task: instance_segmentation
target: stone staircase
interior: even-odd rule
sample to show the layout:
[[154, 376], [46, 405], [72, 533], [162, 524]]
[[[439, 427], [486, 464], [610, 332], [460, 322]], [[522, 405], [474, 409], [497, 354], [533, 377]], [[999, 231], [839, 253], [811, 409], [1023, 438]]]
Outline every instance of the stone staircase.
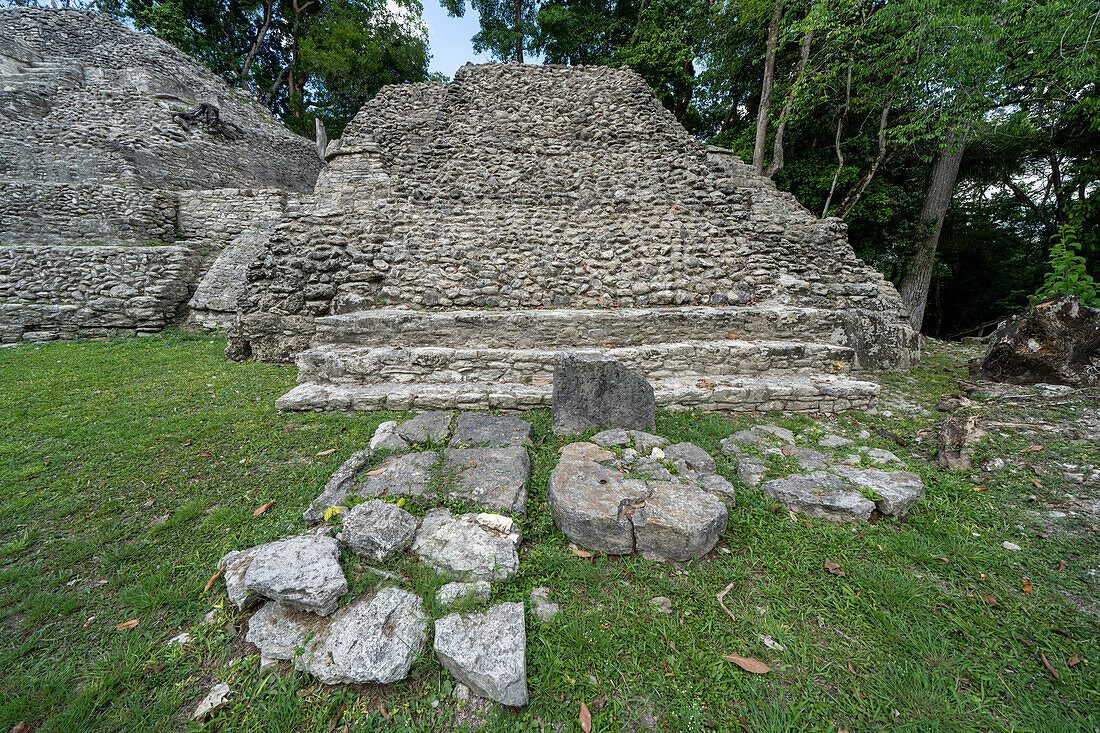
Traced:
[[297, 355], [299, 385], [276, 402], [281, 410], [377, 410], [481, 409], [519, 411], [550, 405], [555, 358], [564, 351], [608, 354], [646, 376], [653, 385], [658, 405], [672, 409], [692, 408], [735, 411], [832, 411], [870, 408], [878, 391], [877, 384], [848, 376], [857, 360], [855, 349], [834, 343], [841, 335], [828, 310], [790, 307], [695, 307], [652, 308], [416, 311], [383, 308], [317, 318], [316, 346]]

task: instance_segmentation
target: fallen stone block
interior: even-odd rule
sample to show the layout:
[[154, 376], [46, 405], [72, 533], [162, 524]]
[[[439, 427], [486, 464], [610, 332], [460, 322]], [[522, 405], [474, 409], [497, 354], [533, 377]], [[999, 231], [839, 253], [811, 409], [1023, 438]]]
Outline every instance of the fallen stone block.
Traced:
[[342, 515], [341, 530], [336, 539], [359, 556], [382, 563], [412, 543], [418, 524], [417, 519], [408, 512], [395, 505], [378, 500], [371, 500], [355, 506]]
[[506, 579], [516, 572], [519, 563], [517, 548], [521, 538], [510, 518], [491, 514], [466, 514], [455, 517], [445, 509], [435, 509], [424, 516], [413, 543], [413, 552], [426, 563], [438, 571], [458, 579], [495, 581]]
[[532, 440], [532, 426], [528, 422], [513, 416], [490, 415], [484, 413], [466, 412], [458, 414], [453, 425], [453, 433], [448, 445], [455, 447], [491, 447], [500, 448], [504, 447], [529, 445]]
[[278, 602], [285, 606], [322, 615], [329, 615], [336, 609], [338, 600], [347, 590], [347, 582], [339, 564], [340, 552], [339, 545], [333, 538], [315, 535], [301, 535], [260, 546], [245, 571], [241, 586], [246, 593], [253, 593]]
[[448, 496], [452, 499], [468, 499], [487, 509], [501, 510], [515, 514], [526, 514], [528, 496], [527, 487], [530, 474], [530, 459], [525, 448], [516, 446], [500, 448], [452, 448], [445, 452], [445, 467], [456, 472], [455, 489]]
[[504, 705], [522, 706], [528, 703], [525, 654], [526, 642], [524, 608], [522, 603], [502, 603], [494, 606], [484, 613], [462, 615], [455, 613], [435, 621], [434, 649], [441, 663], [453, 676], [476, 693]]
[[562, 353], [557, 357], [554, 374], [551, 411], [553, 432], [557, 435], [576, 434], [595, 427], [624, 428], [642, 430], [655, 428], [655, 400], [653, 388], [645, 378], [613, 358], [599, 354], [578, 354]]
[[808, 474], [796, 474], [766, 482], [761, 486], [764, 493], [788, 508], [815, 518], [837, 521], [867, 521], [875, 507], [874, 503], [855, 490], [849, 482], [837, 475], [823, 471], [816, 471]]

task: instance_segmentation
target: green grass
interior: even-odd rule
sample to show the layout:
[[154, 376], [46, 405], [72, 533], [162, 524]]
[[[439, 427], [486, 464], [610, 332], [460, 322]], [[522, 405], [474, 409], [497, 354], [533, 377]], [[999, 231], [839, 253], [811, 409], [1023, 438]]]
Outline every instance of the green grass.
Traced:
[[[1049, 470], [1036, 488], [1029, 468], [999, 472], [975, 492], [977, 474], [941, 471], [928, 451], [928, 438], [903, 449], [876, 434], [864, 444], [891, 449], [926, 480], [929, 498], [907, 519], [855, 527], [791, 517], [756, 491], [742, 487], [717, 551], [680, 568], [631, 558], [578, 559], [552, 524], [546, 504], [546, 482], [563, 442], [549, 434], [549, 413], [536, 410], [532, 486], [518, 576], [494, 586], [492, 602], [527, 599], [533, 587], [549, 585], [562, 613], [548, 625], [528, 618], [529, 706], [519, 711], [493, 708], [486, 731], [578, 731], [578, 705], [606, 694], [607, 704], [592, 713], [598, 731], [672, 730], [790, 731], [957, 730], [1074, 731], [1100, 729], [1100, 693], [1092, 663], [1100, 661], [1099, 622], [1071, 600], [1097, 596], [1085, 572], [1100, 565], [1094, 527], [1045, 532], [1028, 511], [1030, 495], [1049, 500], [1066, 489]], [[26, 346], [0, 350], [0, 709], [0, 731], [25, 721], [39, 731], [195, 729], [188, 712], [215, 682], [226, 681], [234, 694], [206, 727], [223, 731], [327, 731], [337, 715], [355, 731], [430, 731], [456, 727], [452, 679], [428, 653], [416, 664], [409, 679], [396, 685], [323, 688], [285, 666], [262, 674], [254, 650], [242, 641], [246, 618], [229, 605], [221, 582], [202, 592], [221, 554], [301, 531], [301, 512], [340, 463], [365, 443], [389, 413], [277, 414], [272, 402], [295, 382], [292, 366], [226, 363], [221, 340], [172, 333], [155, 338]], [[916, 405], [931, 406], [964, 374], [957, 352], [930, 357], [915, 373], [884, 376], [889, 389]], [[912, 441], [933, 419], [908, 410], [891, 417], [850, 413], [821, 426], [810, 416], [768, 416], [767, 421], [800, 432], [826, 429], [849, 434], [880, 426]], [[717, 456], [720, 439], [754, 421], [711, 414], [662, 413], [657, 432], [676, 441], [690, 439]], [[408, 587], [425, 595], [429, 614], [442, 615], [433, 594], [445, 579], [405, 557], [384, 567], [405, 572]], [[1034, 437], [1007, 432], [979, 446], [977, 463], [991, 455], [1018, 454]], [[1044, 451], [1059, 459], [1088, 457], [1088, 448], [1055, 433]], [[347, 557], [350, 588], [357, 594], [384, 581]], [[728, 653], [757, 657], [772, 666], [772, 674], [753, 676], [721, 658]], [[671, 598], [674, 612], [665, 616], [649, 600], [657, 595]], [[183, 629], [195, 638], [183, 648], [165, 644]], [[826, 558], [842, 565], [845, 578], [824, 572]], [[729, 617], [714, 599], [728, 584]], [[1006, 538], [1025, 546], [1018, 554], [1000, 548]], [[1060, 673], [1057, 682], [1043, 666], [1041, 652]], [[137, 627], [116, 632], [115, 624], [137, 618]], [[271, 499], [276, 504], [256, 518], [252, 511]], [[784, 650], [765, 647], [761, 636], [770, 635]], [[735, 478], [728, 463], [718, 460], [724, 476]], [[1091, 660], [1068, 667], [1074, 653]], [[217, 620], [199, 623], [212, 608]]]

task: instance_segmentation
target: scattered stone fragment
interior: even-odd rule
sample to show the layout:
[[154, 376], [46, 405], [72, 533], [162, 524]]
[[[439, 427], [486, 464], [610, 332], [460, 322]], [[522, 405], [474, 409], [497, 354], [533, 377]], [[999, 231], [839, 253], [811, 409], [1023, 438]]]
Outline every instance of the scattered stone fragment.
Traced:
[[445, 607], [452, 606], [468, 598], [487, 599], [491, 596], [491, 586], [489, 582], [482, 580], [471, 582], [451, 582], [444, 585], [437, 591], [436, 597], [438, 602]]
[[1021, 551], [1022, 549], [1021, 547], [1013, 543], [1005, 540], [1002, 544], [1003, 548], [1010, 551]]
[[852, 466], [858, 466], [862, 464], [862, 457], [858, 454], [848, 454], [839, 462], [843, 465]]
[[751, 429], [759, 435], [777, 439], [784, 444], [792, 445], [796, 442], [795, 437], [792, 431], [781, 427], [769, 425], [757, 425]]
[[190, 643], [192, 640], [192, 636], [187, 632], [183, 632], [167, 641], [167, 646], [183, 646]]
[[314, 524], [323, 520], [324, 511], [330, 507], [342, 505], [348, 495], [352, 493], [357, 476], [373, 462], [374, 452], [369, 449], [352, 454], [336, 471], [328, 481], [322, 493], [311, 504], [304, 513], [303, 517], [308, 524]]
[[212, 712], [225, 704], [231, 692], [227, 684], [223, 683], [217, 683], [210, 691], [199, 703], [195, 711], [192, 716], [194, 720], [202, 722]]
[[336, 539], [355, 553], [365, 558], [383, 562], [412, 543], [418, 523], [417, 519], [408, 512], [393, 504], [377, 500], [371, 500], [355, 506], [342, 516], [342, 528]]
[[259, 595], [246, 591], [244, 587], [245, 573], [255, 557], [261, 546], [257, 546], [246, 550], [229, 552], [219, 561], [218, 568], [224, 568], [223, 575], [229, 600], [237, 606], [239, 610], [244, 611], [249, 609], [258, 604], [262, 599]]
[[655, 400], [653, 388], [643, 376], [611, 357], [596, 353], [574, 353], [564, 352], [558, 355], [555, 365], [551, 406], [552, 428], [555, 435], [576, 434], [595, 427], [624, 428], [641, 430], [655, 428]]
[[593, 443], [602, 447], [609, 447], [622, 446], [631, 443], [631, 436], [624, 428], [615, 428], [613, 429], [605, 430], [595, 434], [589, 440]]
[[797, 462], [801, 469], [806, 471], [819, 469], [823, 468], [830, 463], [830, 459], [826, 454], [808, 447], [790, 446], [784, 446], [783, 453], [791, 457]]
[[652, 450], [666, 445], [670, 442], [668, 439], [640, 430], [631, 430], [627, 433], [633, 438], [635, 449], [641, 454], [649, 454]]
[[397, 434], [409, 444], [429, 443], [439, 445], [443, 444], [449, 435], [451, 424], [454, 418], [454, 414], [449, 412], [433, 411], [422, 413], [401, 423], [397, 428]]
[[529, 701], [526, 677], [524, 608], [522, 603], [501, 603], [483, 613], [463, 615], [451, 614], [436, 621], [434, 647], [439, 660], [450, 673], [474, 692], [504, 705], [523, 706]]
[[736, 503], [736, 490], [732, 483], [717, 473], [705, 474], [701, 474], [693, 473], [683, 478], [698, 481], [706, 491], [713, 494], [728, 507], [733, 507]]
[[761, 459], [753, 456], [744, 456], [737, 459], [737, 475], [739, 480], [748, 487], [758, 487], [768, 470], [768, 464]]
[[651, 603], [655, 605], [660, 612], [666, 614], [671, 614], [672, 610], [672, 604], [669, 598], [662, 596], [651, 598]]
[[515, 573], [518, 568], [517, 548], [521, 538], [510, 518], [488, 514], [466, 514], [456, 517], [445, 509], [436, 509], [425, 515], [414, 539], [413, 550], [422, 560], [438, 571], [462, 579], [503, 580]]
[[359, 598], [327, 618], [286, 608], [274, 603], [267, 604], [250, 619], [246, 640], [256, 645], [264, 655], [277, 659], [293, 659], [296, 670], [310, 672], [325, 684], [377, 682], [387, 684], [403, 679], [422, 650], [427, 634], [427, 615], [419, 596], [402, 589], [387, 587], [372, 595]]
[[906, 471], [897, 471], [889, 472], [876, 469], [860, 469], [843, 466], [833, 466], [830, 471], [845, 478], [863, 493], [873, 495], [876, 508], [880, 513], [900, 519], [905, 516], [916, 502], [924, 497], [925, 493], [924, 483], [918, 474]]
[[893, 465], [898, 466], [904, 466], [904, 462], [900, 458], [890, 451], [876, 448], [872, 448], [867, 451], [867, 455], [870, 461], [876, 465], [887, 466]]
[[310, 535], [302, 535], [260, 546], [245, 572], [242, 585], [245, 592], [258, 594], [289, 607], [326, 616], [336, 609], [338, 599], [347, 591], [347, 583], [339, 564], [340, 551], [338, 542], [330, 537]]
[[402, 451], [408, 449], [408, 445], [396, 432], [397, 425], [396, 421], [387, 421], [379, 425], [371, 439], [369, 444], [369, 448], [376, 451], [381, 450]]
[[447, 450], [445, 461], [446, 468], [456, 471], [455, 489], [448, 497], [454, 499], [470, 499], [486, 509], [502, 510], [515, 514], [525, 514], [527, 505], [527, 485], [530, 473], [530, 460], [525, 448], [516, 446], [509, 447], [459, 448]]
[[831, 434], [827, 434], [818, 441], [818, 446], [830, 449], [834, 449], [846, 447], [854, 445], [854, 441], [843, 437]]
[[763, 450], [770, 447], [768, 443], [764, 438], [749, 430], [741, 430], [729, 436], [721, 441], [721, 450], [724, 455], [739, 455], [742, 451], [742, 447], [751, 447], [759, 450]]
[[766, 482], [761, 486], [764, 493], [789, 508], [803, 513], [811, 517], [836, 521], [867, 521], [875, 507], [874, 503], [857, 492], [848, 481], [834, 474], [822, 471], [817, 471], [806, 474], [796, 474]]
[[503, 447], [529, 445], [532, 440], [532, 427], [530, 423], [513, 416], [490, 415], [483, 413], [465, 412], [459, 414], [454, 422], [452, 436], [448, 445], [454, 447]]
[[704, 450], [691, 442], [684, 442], [667, 446], [663, 448], [666, 457], [679, 471], [694, 471], [700, 473], [715, 473], [716, 469], [715, 460]]
[[551, 589], [548, 587], [539, 587], [532, 590], [531, 594], [532, 610], [533, 614], [544, 623], [551, 621], [559, 612], [560, 608], [558, 604], [549, 600]]

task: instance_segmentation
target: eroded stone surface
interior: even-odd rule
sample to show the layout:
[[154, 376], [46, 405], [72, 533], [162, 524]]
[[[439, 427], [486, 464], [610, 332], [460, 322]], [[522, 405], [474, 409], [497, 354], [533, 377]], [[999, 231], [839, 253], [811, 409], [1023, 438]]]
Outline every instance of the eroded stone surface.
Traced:
[[557, 358], [554, 371], [552, 403], [552, 430], [556, 435], [575, 434], [594, 427], [624, 428], [640, 430], [655, 427], [655, 400], [653, 388], [643, 376], [611, 357], [596, 353], [562, 353]]
[[331, 614], [336, 608], [338, 600], [347, 591], [347, 583], [339, 563], [340, 554], [339, 545], [333, 538], [319, 535], [301, 535], [260, 546], [244, 573], [241, 586], [246, 593], [253, 593], [278, 602], [285, 606], [322, 615]]
[[818, 445], [825, 448], [832, 449], [846, 447], [854, 445], [854, 441], [843, 437], [831, 434], [827, 434], [818, 441]]
[[528, 422], [513, 416], [495, 415], [473, 412], [459, 413], [453, 424], [453, 432], [449, 445], [453, 447], [503, 447], [527, 445], [531, 443], [532, 435], [532, 426]]
[[693, 471], [701, 473], [713, 473], [717, 470], [714, 459], [703, 449], [690, 442], [683, 442], [672, 445], [668, 445], [663, 448], [666, 458], [671, 461], [674, 466], [681, 471]]
[[924, 498], [925, 492], [924, 484], [919, 475], [906, 471], [884, 471], [877, 469], [862, 469], [840, 465], [831, 467], [830, 471], [848, 480], [858, 489], [874, 497], [874, 502], [880, 513], [899, 518], [904, 517], [918, 500]]
[[515, 573], [518, 568], [517, 548], [521, 538], [510, 518], [489, 514], [466, 514], [455, 517], [445, 509], [437, 509], [425, 514], [414, 540], [413, 550], [422, 560], [438, 571], [460, 579], [503, 580]]
[[371, 500], [355, 506], [342, 516], [342, 528], [336, 539], [361, 557], [383, 562], [412, 543], [418, 523], [417, 519], [408, 512], [393, 504], [377, 500]]
[[229, 600], [237, 606], [239, 610], [244, 611], [254, 606], [262, 600], [259, 595], [246, 591], [244, 587], [245, 574], [261, 546], [257, 546], [246, 550], [227, 553], [219, 562], [218, 567], [224, 568], [223, 575]]
[[525, 448], [516, 446], [498, 448], [454, 448], [446, 450], [444, 467], [455, 472], [455, 487], [449, 498], [472, 500], [484, 508], [501, 510], [516, 514], [525, 514], [527, 505], [527, 486], [530, 473], [530, 460]]
[[822, 470], [806, 474], [795, 474], [766, 482], [761, 486], [765, 495], [775, 499], [785, 506], [815, 518], [843, 521], [868, 520], [875, 504], [853, 489], [851, 484], [839, 476]]
[[434, 646], [438, 659], [448, 671], [478, 694], [505, 705], [522, 706], [528, 702], [525, 653], [526, 643], [524, 608], [523, 603], [501, 603], [483, 613], [462, 615], [454, 613], [436, 621]]
[[401, 436], [397, 434], [397, 421], [387, 421], [380, 424], [376, 430], [369, 443], [370, 449], [376, 451], [382, 450], [399, 451], [403, 451], [408, 449], [408, 444]]
[[440, 587], [436, 594], [437, 601], [444, 606], [451, 606], [467, 598], [488, 599], [491, 594], [491, 584], [487, 581], [480, 580], [471, 582], [451, 582]]
[[445, 442], [450, 433], [450, 428], [454, 418], [454, 412], [431, 411], [422, 413], [401, 423], [397, 429], [397, 434], [408, 443], [413, 444], [424, 443], [441, 444]]
[[768, 467], [767, 463], [758, 457], [750, 456], [742, 456], [737, 459], [737, 473], [739, 480], [747, 486], [751, 487], [755, 487], [759, 485], [768, 471]]

